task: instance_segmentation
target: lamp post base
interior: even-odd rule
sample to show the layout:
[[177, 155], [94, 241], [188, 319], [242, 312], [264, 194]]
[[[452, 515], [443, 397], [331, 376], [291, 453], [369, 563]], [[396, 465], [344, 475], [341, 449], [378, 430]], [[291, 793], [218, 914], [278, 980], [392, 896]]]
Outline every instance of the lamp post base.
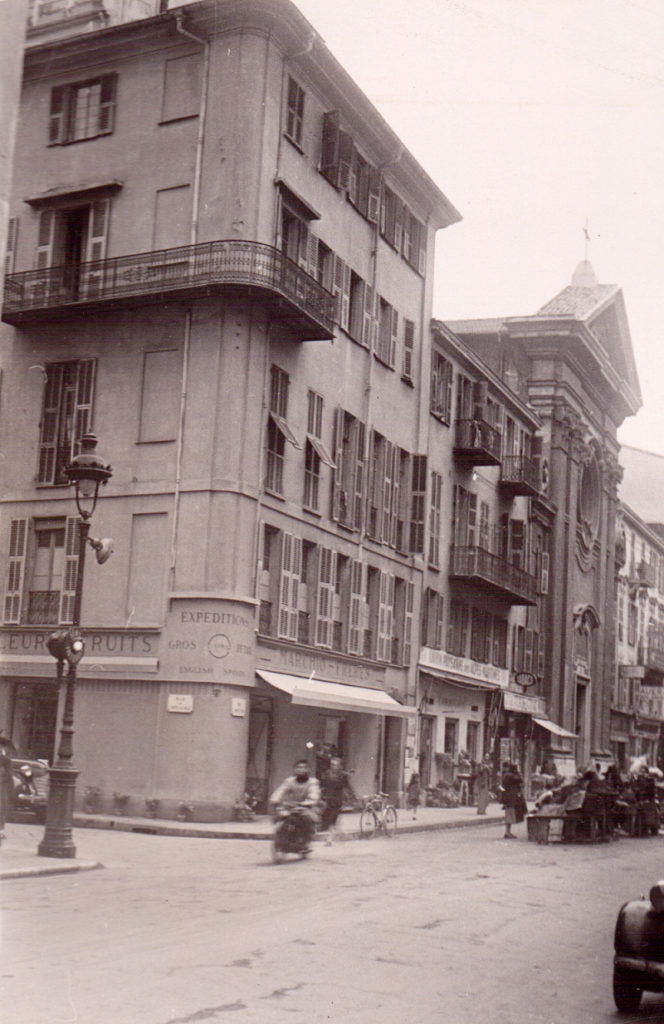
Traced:
[[75, 768], [54, 766], [49, 769], [49, 795], [44, 836], [38, 847], [38, 856], [65, 858], [73, 858], [77, 855], [73, 841], [72, 826], [76, 780], [79, 773]]

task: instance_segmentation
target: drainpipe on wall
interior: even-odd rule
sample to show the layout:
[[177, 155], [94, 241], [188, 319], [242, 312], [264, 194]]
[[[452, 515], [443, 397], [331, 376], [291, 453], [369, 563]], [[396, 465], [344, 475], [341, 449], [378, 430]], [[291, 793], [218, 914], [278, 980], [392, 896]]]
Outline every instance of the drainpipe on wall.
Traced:
[[[169, 591], [173, 592], [175, 584], [176, 549], [180, 510], [183, 442], [187, 394], [192, 317], [191, 307], [185, 312], [183, 354], [174, 489], [174, 504], [170, 551], [169, 578]], [[196, 42], [204, 48], [204, 57], [195, 163], [190, 244], [196, 245], [198, 238], [200, 191], [202, 172], [202, 162], [207, 104], [210, 55], [210, 41], [196, 36], [183, 27], [183, 13], [177, 13], [175, 26], [178, 33]]]

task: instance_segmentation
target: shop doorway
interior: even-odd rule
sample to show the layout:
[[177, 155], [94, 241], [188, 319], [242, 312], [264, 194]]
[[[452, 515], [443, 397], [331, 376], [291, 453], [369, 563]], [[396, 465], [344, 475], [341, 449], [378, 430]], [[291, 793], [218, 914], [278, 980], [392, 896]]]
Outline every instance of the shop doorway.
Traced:
[[256, 809], [258, 813], [267, 813], [268, 806], [273, 740], [273, 702], [271, 698], [262, 695], [250, 694], [250, 705], [245, 790], [257, 800]]
[[50, 684], [36, 684], [24, 683], [18, 685], [16, 689], [11, 727], [11, 737], [20, 756], [32, 759], [43, 759], [53, 763], [56, 743], [58, 696], [57, 688]]
[[396, 717], [385, 717], [384, 742], [383, 768], [381, 784], [383, 792], [389, 793], [392, 799], [396, 799], [402, 788], [402, 772], [401, 765], [402, 739], [403, 727], [401, 719]]

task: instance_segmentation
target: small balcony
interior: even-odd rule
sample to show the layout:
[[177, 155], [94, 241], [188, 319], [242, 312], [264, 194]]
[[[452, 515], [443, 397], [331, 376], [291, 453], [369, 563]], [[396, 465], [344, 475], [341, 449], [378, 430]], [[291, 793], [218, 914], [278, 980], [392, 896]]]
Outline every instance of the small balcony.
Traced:
[[500, 486], [502, 490], [514, 496], [521, 495], [534, 497], [540, 493], [540, 466], [538, 460], [523, 456], [504, 456], [501, 462]]
[[476, 546], [452, 546], [450, 552], [450, 578], [460, 580], [480, 586], [486, 592], [490, 592], [513, 605], [534, 605], [536, 601], [536, 579], [519, 567], [496, 555]]
[[455, 426], [454, 455], [458, 460], [470, 465], [499, 465], [501, 461], [501, 433], [484, 420], [476, 418], [457, 420]]
[[336, 314], [336, 299], [312, 277], [275, 247], [252, 241], [232, 240], [213, 242], [66, 266], [54, 267], [6, 275], [2, 319], [13, 324], [56, 319], [153, 303], [223, 294], [255, 301], [268, 308], [270, 316], [280, 322], [299, 340], [328, 340], [333, 337]]

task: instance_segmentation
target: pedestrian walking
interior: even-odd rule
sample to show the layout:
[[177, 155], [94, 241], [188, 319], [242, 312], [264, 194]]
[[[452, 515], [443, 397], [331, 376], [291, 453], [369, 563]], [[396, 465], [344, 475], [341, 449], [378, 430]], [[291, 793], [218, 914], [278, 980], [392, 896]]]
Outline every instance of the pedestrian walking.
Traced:
[[330, 846], [337, 833], [336, 822], [343, 805], [345, 791], [350, 788], [347, 774], [343, 769], [341, 759], [337, 756], [332, 756], [328, 767], [321, 781], [321, 786], [323, 805], [321, 824], [322, 831], [327, 832], [326, 844]]
[[516, 824], [518, 819], [517, 811], [523, 803], [522, 786], [522, 778], [515, 763], [503, 762], [503, 769], [501, 781], [502, 791], [502, 803], [505, 813], [505, 839], [517, 838], [511, 831], [512, 825]]
[[475, 790], [477, 801], [477, 815], [485, 815], [489, 801], [489, 793], [491, 770], [491, 757], [488, 753], [477, 766], [475, 781]]
[[9, 812], [11, 799], [12, 785], [11, 758], [15, 748], [12, 741], [5, 737], [4, 733], [0, 733], [0, 844], [5, 837], [4, 828]]
[[412, 810], [412, 819], [416, 821], [417, 809], [420, 804], [421, 791], [420, 778], [419, 773], [413, 773], [407, 787], [406, 798], [407, 808]]

